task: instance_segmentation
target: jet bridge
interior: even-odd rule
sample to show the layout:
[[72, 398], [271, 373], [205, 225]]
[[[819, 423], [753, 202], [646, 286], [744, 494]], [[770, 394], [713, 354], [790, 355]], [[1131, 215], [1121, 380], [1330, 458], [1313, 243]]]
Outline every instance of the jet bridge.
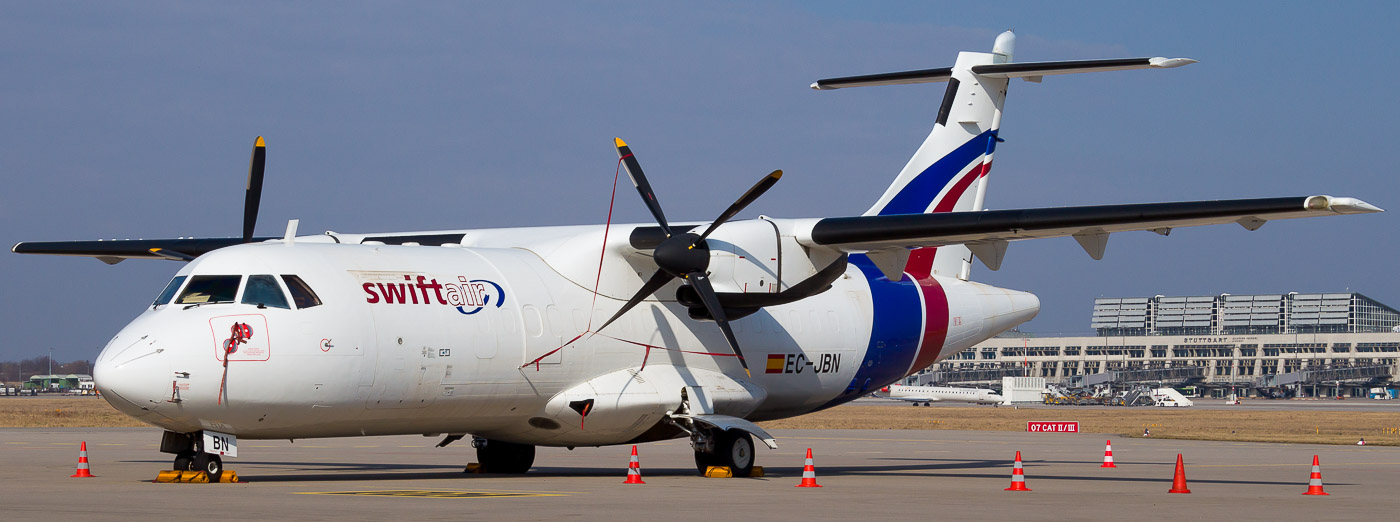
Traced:
[[1390, 380], [1394, 373], [1394, 367], [1390, 365], [1367, 365], [1363, 366], [1337, 366], [1303, 370], [1280, 374], [1262, 376], [1256, 379], [1256, 386], [1260, 388], [1271, 388], [1299, 384], [1320, 384], [1346, 382], [1360, 384], [1376, 381]]
[[1176, 366], [1174, 367], [1148, 368], [1124, 370], [1112, 370], [1101, 373], [1087, 375], [1083, 376], [1083, 386], [1088, 387], [1104, 384], [1142, 383], [1146, 382], [1159, 383], [1184, 384], [1194, 380], [1201, 380], [1205, 378], [1205, 367], [1197, 366]]

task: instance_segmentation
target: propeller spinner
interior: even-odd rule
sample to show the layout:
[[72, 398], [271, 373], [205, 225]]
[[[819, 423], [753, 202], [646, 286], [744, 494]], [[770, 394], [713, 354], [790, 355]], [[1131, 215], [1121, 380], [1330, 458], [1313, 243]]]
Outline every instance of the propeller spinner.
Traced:
[[717, 228], [740, 212], [775, 184], [782, 176], [782, 170], [776, 170], [765, 176], [729, 207], [700, 234], [688, 233], [674, 234], [667, 221], [661, 206], [630, 147], [621, 138], [615, 138], [615, 146], [633, 184], [667, 237], [653, 251], [653, 257], [659, 268], [643, 286], [608, 320], [597, 331], [603, 329], [675, 278], [680, 277], [697, 293], [710, 315], [722, 331], [729, 345], [747, 374], [752, 375], [711, 283], [707, 271], [710, 259], [710, 252], [705, 239]]

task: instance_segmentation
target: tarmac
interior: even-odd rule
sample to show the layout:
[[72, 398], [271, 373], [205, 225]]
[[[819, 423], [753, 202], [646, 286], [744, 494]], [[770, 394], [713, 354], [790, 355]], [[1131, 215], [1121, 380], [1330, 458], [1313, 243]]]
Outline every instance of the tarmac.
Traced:
[[[1372, 411], [1400, 413], [1400, 400], [1375, 400], [1360, 398], [1353, 398], [1345, 400], [1327, 399], [1244, 399], [1237, 405], [1229, 403], [1222, 399], [1192, 398], [1194, 409], [1245, 411]], [[1077, 411], [1083, 409], [1105, 409], [1122, 411], [1125, 407], [1117, 406], [1092, 406], [1048, 405], [1035, 403], [1017, 405], [1018, 408], [1044, 408], [1055, 411]], [[865, 406], [895, 406], [910, 407], [910, 402], [878, 397], [867, 397], [855, 400], [851, 404]], [[970, 407], [974, 406], [993, 407], [992, 405], [980, 405], [964, 402], [933, 402], [932, 407]], [[1150, 406], [1132, 407], [1132, 409], [1143, 410], [1154, 408]]]
[[[170, 466], [170, 457], [157, 451], [160, 430], [137, 428], [36, 429], [0, 428], [0, 514], [10, 519], [54, 519], [56, 515], [105, 520], [192, 516], [202, 519], [282, 519], [393, 520], [430, 518], [540, 520], [575, 519], [706, 520], [735, 517], [793, 520], [928, 518], [959, 520], [1292, 519], [1365, 520], [1394, 519], [1400, 504], [1393, 494], [1400, 471], [1400, 448], [1137, 439], [1113, 440], [1116, 469], [1100, 468], [1106, 434], [883, 430], [774, 430], [780, 449], [759, 448], [757, 458], [767, 473], [763, 478], [704, 478], [696, 475], [688, 441], [670, 441], [639, 446], [643, 485], [624, 485], [630, 446], [574, 449], [540, 448], [532, 472], [518, 476], [463, 474], [476, 455], [466, 442], [435, 449], [438, 439], [414, 436], [278, 441], [240, 440], [240, 458], [225, 460], [225, 467], [240, 474], [239, 484], [153, 484], [157, 472]], [[1326, 496], [1304, 496], [1314, 455], [1320, 455]], [[805, 450], [812, 447], [820, 488], [798, 488]], [[1029, 492], [1008, 492], [1014, 453], [1021, 451]], [[1177, 453], [1183, 454], [1190, 494], [1169, 494]], [[93, 478], [72, 478], [81, 441], [86, 441]]]

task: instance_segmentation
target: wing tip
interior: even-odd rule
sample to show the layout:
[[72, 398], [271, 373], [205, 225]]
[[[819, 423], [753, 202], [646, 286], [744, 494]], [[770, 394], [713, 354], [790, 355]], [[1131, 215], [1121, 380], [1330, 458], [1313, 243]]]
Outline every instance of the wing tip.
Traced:
[[1343, 214], [1359, 214], [1384, 212], [1385, 210], [1370, 204], [1360, 199], [1348, 197], [1337, 197], [1322, 195], [1309, 197], [1305, 203], [1305, 208], [1312, 210], [1328, 210]]
[[1198, 60], [1187, 58], [1176, 58], [1154, 57], [1149, 59], [1149, 65], [1154, 68], [1173, 68], [1198, 63]]

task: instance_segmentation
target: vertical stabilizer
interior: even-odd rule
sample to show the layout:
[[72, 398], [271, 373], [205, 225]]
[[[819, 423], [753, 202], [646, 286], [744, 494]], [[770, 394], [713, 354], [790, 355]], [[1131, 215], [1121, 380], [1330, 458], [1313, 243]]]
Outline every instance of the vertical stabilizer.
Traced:
[[[998, 36], [992, 53], [961, 52], [951, 70], [933, 129], [887, 190], [864, 215], [882, 215], [970, 211], [981, 210], [985, 201], [987, 177], [992, 161], [1009, 79], [981, 77], [971, 71], [974, 66], [1011, 62], [1015, 36], [1009, 30]], [[966, 279], [970, 273], [971, 252], [963, 245], [944, 246], [913, 251], [906, 269], [916, 279], [933, 274]]]

